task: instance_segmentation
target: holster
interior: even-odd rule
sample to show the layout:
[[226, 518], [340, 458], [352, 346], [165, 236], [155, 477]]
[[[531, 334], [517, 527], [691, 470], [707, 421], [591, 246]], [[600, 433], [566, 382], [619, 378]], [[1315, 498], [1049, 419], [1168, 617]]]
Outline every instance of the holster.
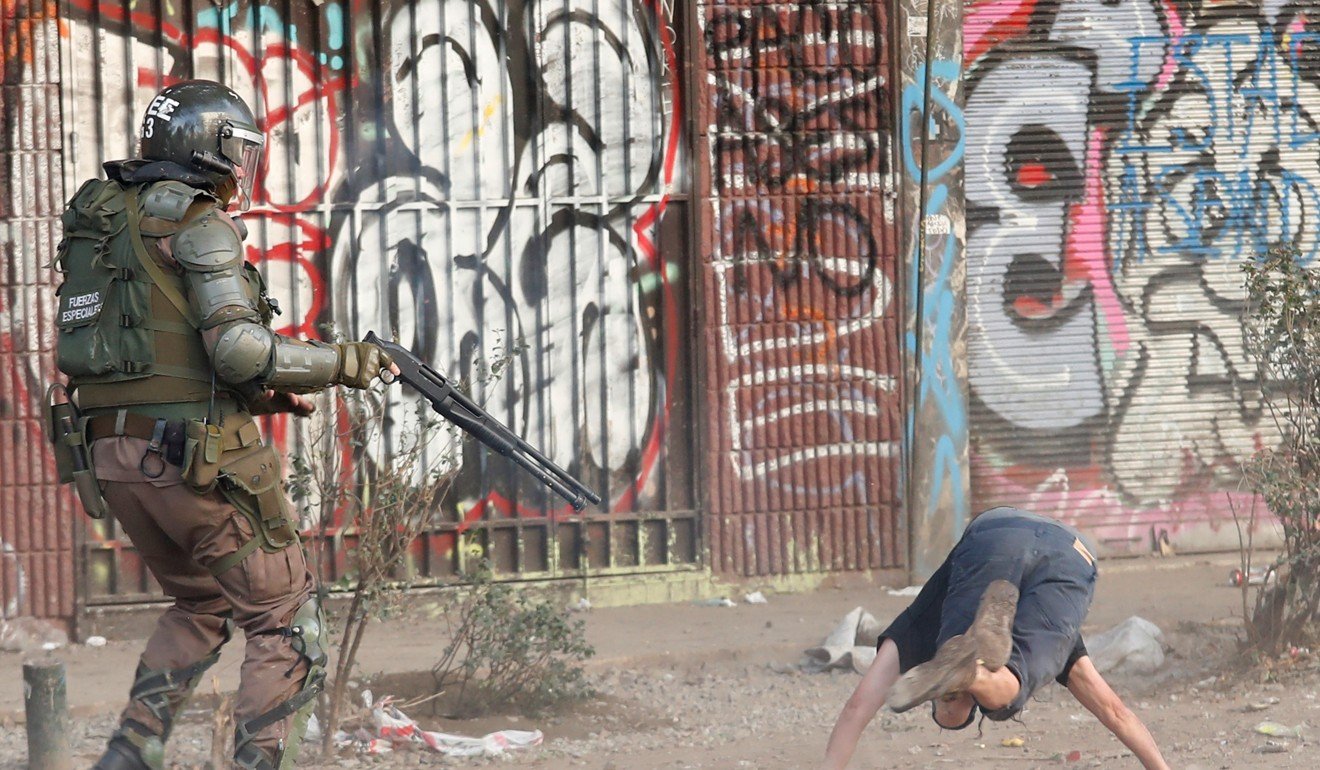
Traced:
[[231, 417], [222, 426], [197, 420], [190, 421], [186, 428], [183, 474], [185, 480], [198, 494], [207, 494], [216, 489], [251, 522], [261, 549], [273, 552], [298, 542], [298, 534], [283, 491], [279, 456], [274, 447], [263, 445], [255, 422], [245, 415]]
[[290, 517], [290, 511], [282, 486], [280, 463], [278, 453], [273, 446], [262, 446], [252, 451], [243, 451], [231, 459], [226, 457], [219, 471], [220, 491], [252, 524], [262, 549], [270, 553], [298, 543], [298, 532]]
[[[49, 387], [43, 400], [44, 421], [48, 439], [52, 442], [59, 483], [73, 483], [78, 497], [86, 513], [94, 519], [104, 518], [108, 509], [96, 477], [85, 432], [86, 420], [72, 401], [63, 385], [57, 383]], [[65, 391], [65, 400], [52, 404], [52, 398], [57, 390]]]

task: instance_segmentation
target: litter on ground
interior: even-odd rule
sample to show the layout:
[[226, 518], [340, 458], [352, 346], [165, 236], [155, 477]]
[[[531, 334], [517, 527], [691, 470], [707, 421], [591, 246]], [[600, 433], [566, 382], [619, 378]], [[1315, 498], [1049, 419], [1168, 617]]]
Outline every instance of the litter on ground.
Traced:
[[496, 757], [511, 751], [523, 750], [541, 745], [544, 739], [542, 731], [501, 730], [478, 737], [472, 737], [424, 730], [394, 705], [394, 699], [388, 696], [373, 702], [369, 691], [362, 696], [371, 709], [372, 730], [360, 729], [351, 734], [341, 730], [336, 732], [334, 743], [338, 748], [352, 748], [361, 753], [373, 755], [388, 753], [404, 745], [419, 744], [441, 754], [452, 757]]
[[897, 597], [916, 597], [920, 592], [923, 586], [921, 585], [914, 585], [899, 589], [887, 588], [887, 595]]

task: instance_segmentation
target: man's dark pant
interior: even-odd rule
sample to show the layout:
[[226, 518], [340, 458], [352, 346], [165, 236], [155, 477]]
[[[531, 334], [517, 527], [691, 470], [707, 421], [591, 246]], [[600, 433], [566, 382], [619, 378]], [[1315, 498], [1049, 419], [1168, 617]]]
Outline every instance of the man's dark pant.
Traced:
[[1053, 521], [1034, 516], [1007, 515], [997, 510], [994, 516], [976, 518], [942, 565], [930, 578], [912, 604], [897, 617], [880, 637], [894, 640], [899, 651], [900, 669], [904, 672], [932, 658], [940, 644], [970, 628], [985, 589], [995, 580], [1004, 579], [1019, 587], [1020, 596], [1013, 626], [1013, 649], [1007, 666], [1021, 682], [1018, 697], [1004, 709], [985, 713], [990, 719], [1006, 720], [1019, 712], [1033, 692], [1052, 677], [1064, 684], [1074, 660], [1086, 654], [1079, 632], [1092, 600], [1097, 573], [1093, 558], [1074, 532]]

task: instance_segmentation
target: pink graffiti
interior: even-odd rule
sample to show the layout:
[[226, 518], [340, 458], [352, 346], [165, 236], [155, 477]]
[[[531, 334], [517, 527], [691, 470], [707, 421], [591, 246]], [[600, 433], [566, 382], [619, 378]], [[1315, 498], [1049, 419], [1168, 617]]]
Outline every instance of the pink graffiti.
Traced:
[[1177, 65], [1174, 54], [1186, 30], [1177, 8], [1173, 0], [1163, 0], [1162, 4], [1168, 29], [1170, 43], [1166, 50], [1166, 55], [1164, 63], [1155, 85], [1157, 91], [1163, 91], [1172, 80], [1177, 70]]
[[1214, 533], [1234, 532], [1235, 523], [1229, 511], [1238, 510], [1244, 528], [1252, 509], [1256, 505], [1256, 534], [1266, 530], [1273, 520], [1262, 503], [1249, 492], [1213, 490], [1195, 482], [1191, 474], [1185, 489], [1170, 503], [1147, 506], [1129, 506], [1107, 481], [1104, 469], [1097, 465], [1052, 468], [1016, 466], [995, 467], [983, 455], [972, 453], [972, 474], [977, 480], [979, 498], [987, 505], [1001, 501], [1052, 517], [1087, 530], [1108, 553], [1142, 552], [1150, 550], [1153, 531], [1166, 531], [1175, 543], [1207, 539], [1216, 544], [1225, 542], [1223, 537], [1213, 538]]
[[1009, 0], [1005, 2], [992, 2], [980, 3], [967, 8], [963, 27], [964, 37], [965, 59], [968, 63], [976, 61], [993, 47], [1026, 32], [1038, 0]]
[[1069, 214], [1070, 225], [1067, 241], [1066, 265], [1081, 264], [1081, 269], [1077, 271], [1091, 284], [1098, 307], [1105, 317], [1110, 343], [1118, 354], [1127, 353], [1130, 342], [1126, 321], [1116, 293], [1105, 250], [1106, 215], [1105, 210], [1102, 149], [1106, 133], [1104, 127], [1093, 127], [1089, 134], [1085, 165], [1085, 197], [1083, 202], [1072, 207]]

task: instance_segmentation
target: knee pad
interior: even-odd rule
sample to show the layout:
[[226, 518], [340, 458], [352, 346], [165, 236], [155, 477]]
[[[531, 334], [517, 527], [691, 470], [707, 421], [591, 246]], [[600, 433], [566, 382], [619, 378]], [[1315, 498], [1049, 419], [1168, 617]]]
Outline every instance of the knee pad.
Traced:
[[[292, 648], [309, 665], [301, 689], [290, 698], [264, 713], [239, 725], [235, 732], [235, 763], [246, 770], [286, 770], [293, 767], [311, 714], [315, 707], [316, 698], [324, 688], [328, 658], [323, 642], [325, 618], [317, 598], [313, 595], [304, 602], [295, 613], [287, 629], [281, 629], [279, 633], [289, 638]], [[273, 757], [252, 743], [261, 731], [291, 716], [292, 720], [286, 739]]]
[[295, 651], [309, 662], [309, 679], [315, 671], [323, 677], [328, 656], [324, 643], [325, 616], [317, 598], [314, 594], [308, 598], [294, 614], [289, 631], [291, 643]]

